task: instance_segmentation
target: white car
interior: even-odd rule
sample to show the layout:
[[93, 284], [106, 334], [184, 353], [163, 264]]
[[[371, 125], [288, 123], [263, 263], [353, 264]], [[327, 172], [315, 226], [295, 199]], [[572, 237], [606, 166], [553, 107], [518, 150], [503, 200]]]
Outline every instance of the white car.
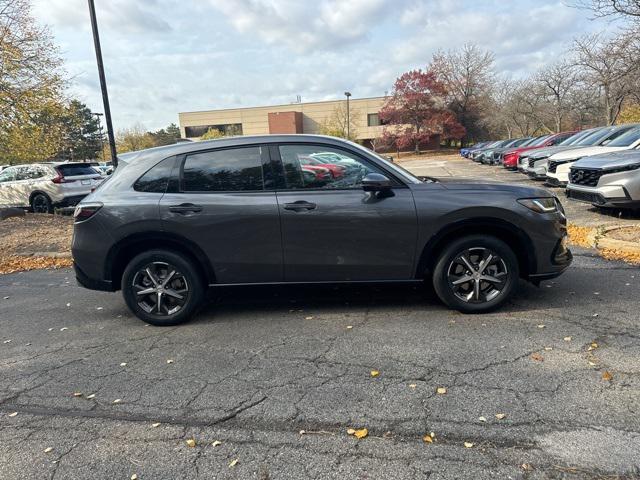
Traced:
[[553, 155], [548, 158], [548, 163], [546, 170], [547, 183], [552, 186], [565, 186], [569, 181], [569, 175], [572, 165], [580, 159], [596, 155], [610, 153], [618, 151], [635, 149], [640, 147], [640, 127], [636, 126], [628, 130], [624, 133], [604, 146], [587, 147], [558, 153]]
[[11, 166], [3, 170], [0, 174], [0, 206], [21, 207], [29, 207], [33, 212], [42, 213], [52, 213], [55, 207], [73, 206], [85, 197], [103, 181], [104, 177], [90, 165], [85, 163], [39, 163]]

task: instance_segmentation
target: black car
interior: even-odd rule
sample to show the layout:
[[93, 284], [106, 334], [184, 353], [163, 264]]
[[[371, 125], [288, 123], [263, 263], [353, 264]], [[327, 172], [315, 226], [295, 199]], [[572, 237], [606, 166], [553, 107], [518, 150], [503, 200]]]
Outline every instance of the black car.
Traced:
[[[331, 137], [304, 135], [272, 135], [240, 137], [167, 146], [122, 155], [115, 172], [77, 207], [72, 251], [77, 279], [84, 287], [109, 291], [122, 290], [127, 305], [142, 320], [157, 325], [172, 325], [188, 320], [202, 304], [206, 288], [228, 285], [432, 281], [439, 298], [449, 306], [464, 312], [486, 312], [503, 304], [514, 292], [520, 277], [536, 283], [560, 275], [573, 259], [566, 245], [566, 218], [556, 196], [541, 188], [461, 180], [420, 179], [358, 144]], [[300, 159], [319, 154], [337, 154], [356, 165], [339, 176], [309, 175]]]

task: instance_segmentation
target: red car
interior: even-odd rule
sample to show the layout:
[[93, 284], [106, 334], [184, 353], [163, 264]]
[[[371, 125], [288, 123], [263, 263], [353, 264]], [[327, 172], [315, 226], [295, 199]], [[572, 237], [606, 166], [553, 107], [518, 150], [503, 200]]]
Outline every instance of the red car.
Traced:
[[563, 132], [555, 134], [541, 136], [524, 146], [509, 150], [503, 154], [503, 167], [509, 170], [516, 170], [517, 168], [519, 156], [524, 152], [532, 150], [556, 145], [574, 135], [578, 131], [570, 131], [568, 132]]
[[335, 164], [328, 163], [324, 163], [312, 157], [308, 156], [298, 156], [301, 166], [306, 167], [321, 167], [329, 170], [331, 174], [334, 179], [338, 179], [343, 177], [346, 169], [344, 166]]
[[324, 167], [309, 165], [302, 165], [301, 168], [305, 181], [305, 183], [313, 183], [317, 181], [326, 182], [332, 180], [332, 175], [329, 169]]

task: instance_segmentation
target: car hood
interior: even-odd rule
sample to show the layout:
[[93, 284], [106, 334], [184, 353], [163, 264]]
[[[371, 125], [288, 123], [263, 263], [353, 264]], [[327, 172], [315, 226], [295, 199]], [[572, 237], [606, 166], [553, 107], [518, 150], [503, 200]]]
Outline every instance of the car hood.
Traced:
[[571, 150], [582, 148], [583, 147], [571, 146], [553, 146], [541, 148], [527, 155], [531, 158], [539, 158], [548, 157], [557, 153], [566, 151]]
[[[440, 178], [428, 177], [431, 182], [436, 182], [443, 188], [447, 190], [464, 191], [490, 191], [511, 192], [515, 197], [522, 198], [544, 197], [555, 196], [544, 188], [498, 182], [492, 182], [475, 178], [449, 177]], [[420, 190], [423, 188], [429, 188], [429, 183], [425, 182], [426, 183], [411, 185], [411, 189]]]
[[596, 146], [591, 146], [587, 147], [582, 147], [556, 153], [551, 156], [551, 160], [568, 160], [576, 158], [586, 157], [600, 154], [613, 152], [628, 149], [628, 147], [618, 147]]
[[640, 151], [633, 149], [607, 153], [584, 158], [572, 165], [575, 167], [593, 168], [604, 169], [615, 169], [640, 164]]

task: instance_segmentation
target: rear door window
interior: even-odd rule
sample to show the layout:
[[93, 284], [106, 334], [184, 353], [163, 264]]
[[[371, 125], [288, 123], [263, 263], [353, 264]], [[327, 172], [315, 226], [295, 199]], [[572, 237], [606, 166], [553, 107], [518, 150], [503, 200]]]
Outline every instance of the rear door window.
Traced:
[[263, 147], [256, 146], [209, 151], [187, 155], [185, 159], [182, 174], [182, 185], [181, 190], [185, 192], [222, 192], [255, 191], [264, 190], [264, 181], [262, 161]]
[[90, 175], [99, 175], [95, 168], [88, 164], [63, 164], [56, 167], [59, 172], [65, 177], [77, 176]]

